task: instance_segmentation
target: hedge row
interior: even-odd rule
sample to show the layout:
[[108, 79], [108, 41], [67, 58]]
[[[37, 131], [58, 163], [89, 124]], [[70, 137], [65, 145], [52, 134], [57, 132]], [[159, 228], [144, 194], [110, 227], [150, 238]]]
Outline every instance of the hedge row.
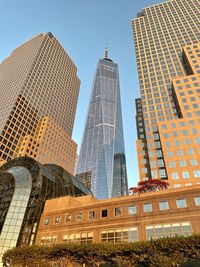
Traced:
[[100, 266], [100, 263], [105, 262], [113, 264], [116, 266], [131, 266], [158, 267], [187, 266], [183, 264], [189, 260], [200, 259], [200, 235], [194, 235], [186, 237], [165, 238], [143, 242], [129, 243], [107, 244], [103, 243], [99, 244], [92, 244], [84, 245], [72, 244], [68, 245], [64, 244], [48, 246], [36, 246], [38, 245], [31, 246], [17, 247], [6, 252], [3, 257], [3, 263], [5, 267], [16, 267], [23, 266], [34, 267], [70, 266], [70, 264], [75, 263], [91, 267], [96, 266]]

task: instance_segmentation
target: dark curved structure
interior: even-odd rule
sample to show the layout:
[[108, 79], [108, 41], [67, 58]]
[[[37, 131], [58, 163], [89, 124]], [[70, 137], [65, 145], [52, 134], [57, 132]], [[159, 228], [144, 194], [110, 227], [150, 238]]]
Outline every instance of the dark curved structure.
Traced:
[[89, 194], [91, 194], [90, 190], [85, 187], [83, 183], [63, 169], [63, 168], [53, 164], [43, 165], [31, 158], [27, 157], [20, 157], [8, 162], [0, 167], [0, 257], [8, 249], [17, 246], [30, 244], [34, 243], [39, 222], [41, 214], [43, 210], [45, 202], [47, 199], [70, 195], [73, 196], [79, 196]]

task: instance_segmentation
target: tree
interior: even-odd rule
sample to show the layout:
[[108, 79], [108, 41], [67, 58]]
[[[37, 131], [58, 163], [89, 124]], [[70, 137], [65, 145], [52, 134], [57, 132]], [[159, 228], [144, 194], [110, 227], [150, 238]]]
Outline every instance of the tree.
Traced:
[[130, 190], [132, 194], [138, 194], [148, 192], [155, 191], [164, 190], [169, 188], [169, 184], [166, 182], [162, 180], [158, 179], [152, 179], [145, 181], [141, 181], [138, 183], [138, 187], [132, 187], [128, 190]]

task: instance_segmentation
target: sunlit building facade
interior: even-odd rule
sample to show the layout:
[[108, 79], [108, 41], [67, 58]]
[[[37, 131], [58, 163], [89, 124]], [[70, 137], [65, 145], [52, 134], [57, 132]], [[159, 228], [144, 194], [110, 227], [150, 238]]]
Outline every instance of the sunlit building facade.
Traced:
[[[91, 186], [91, 190], [96, 198], [110, 198], [114, 196], [127, 194], [127, 179], [125, 153], [122, 121], [120, 93], [119, 80], [118, 65], [108, 58], [106, 50], [105, 58], [99, 60], [96, 72], [94, 79], [88, 114], [80, 153], [77, 171], [77, 175], [85, 178], [87, 173], [91, 176], [83, 179]], [[91, 182], [88, 181], [90, 178]]]
[[80, 82], [76, 74], [77, 68], [64, 49], [55, 37], [50, 33], [45, 34], [40, 34], [15, 49], [8, 58], [3, 61], [0, 66], [0, 89], [1, 93], [0, 108], [0, 165], [14, 158], [21, 156], [30, 156], [42, 163], [54, 163], [73, 173], [75, 161], [77, 145], [71, 138], [79, 91]]
[[200, 232], [200, 226], [199, 222], [200, 216], [200, 184], [194, 186], [177, 188], [173, 188], [169, 190], [162, 190], [158, 192], [150, 192], [146, 193], [101, 200], [97, 200], [93, 196], [71, 197], [63, 197], [46, 201], [44, 211], [41, 217], [36, 239], [36, 244], [47, 245], [54, 243], [64, 243], [68, 244], [73, 243], [85, 244], [92, 243], [107, 243], [130, 242], [145, 241], [164, 237], [185, 236]]
[[176, 187], [183, 185], [190, 185], [200, 182], [200, 153], [199, 140], [200, 126], [199, 122], [200, 116], [199, 98], [200, 80], [199, 62], [200, 56], [200, 49], [199, 45], [200, 39], [200, 2], [197, 0], [185, 1], [187, 0], [173, 0], [145, 8], [138, 15], [132, 22], [136, 57], [140, 86], [141, 98], [136, 99], [136, 112], [137, 130], [138, 136], [137, 145], [140, 179], [145, 180], [153, 178], [165, 179], [169, 181], [171, 186]]

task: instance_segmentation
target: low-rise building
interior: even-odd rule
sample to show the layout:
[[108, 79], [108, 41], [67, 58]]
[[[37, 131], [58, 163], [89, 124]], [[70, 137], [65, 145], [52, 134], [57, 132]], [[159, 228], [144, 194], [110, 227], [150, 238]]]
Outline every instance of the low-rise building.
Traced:
[[193, 233], [200, 233], [200, 185], [191, 186], [154, 192], [150, 192], [137, 195], [118, 197], [110, 199], [98, 200], [91, 195], [76, 197], [69, 196], [48, 200], [46, 202], [43, 214], [42, 214], [36, 240], [37, 244], [65, 243], [76, 242], [80, 243], [103, 242], [112, 242], [112, 243], [128, 241], [129, 242], [141, 241], [168, 236], [183, 235], [189, 235]]

